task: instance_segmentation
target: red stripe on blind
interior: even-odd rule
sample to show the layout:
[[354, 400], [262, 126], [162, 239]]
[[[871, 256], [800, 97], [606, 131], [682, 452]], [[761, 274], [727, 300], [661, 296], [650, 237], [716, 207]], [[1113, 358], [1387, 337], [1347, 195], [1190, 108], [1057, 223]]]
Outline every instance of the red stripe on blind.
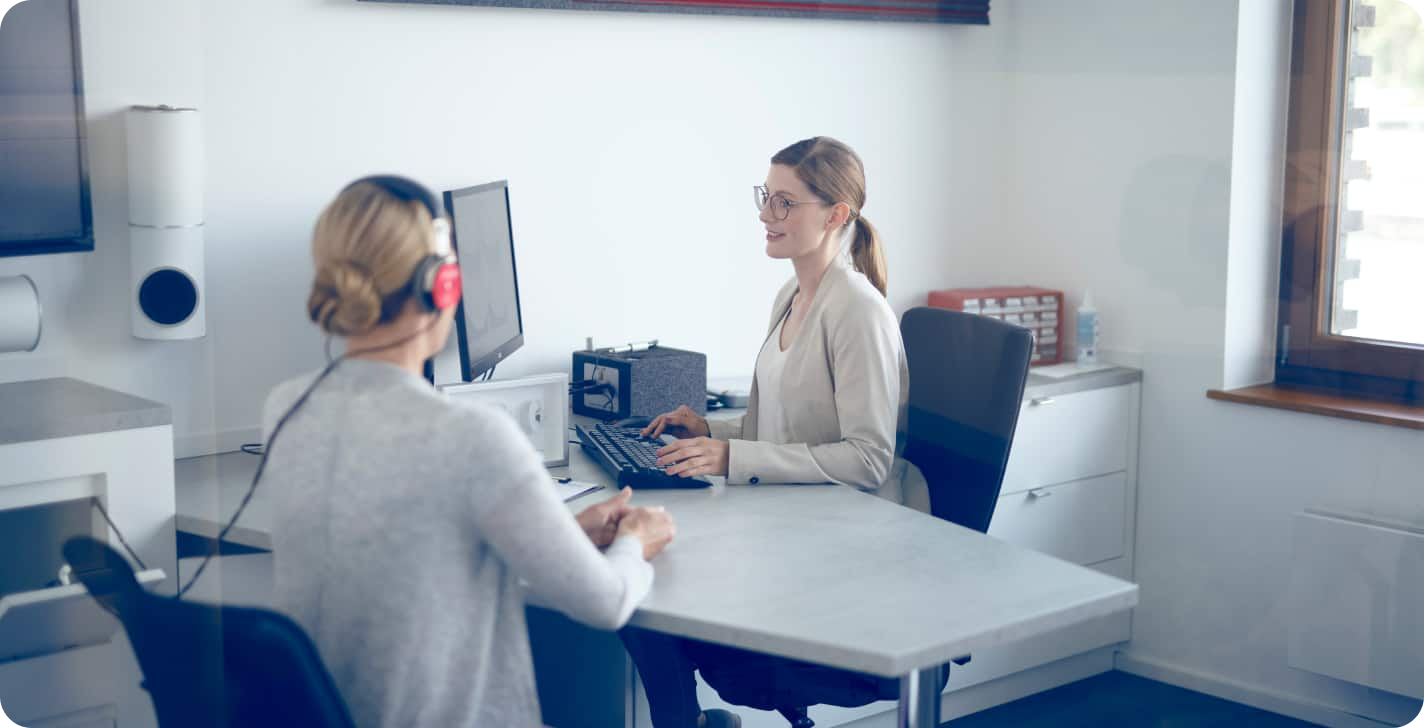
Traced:
[[576, 4], [666, 6], [682, 6], [715, 8], [719, 7], [753, 9], [799, 10], [809, 12], [843, 12], [853, 14], [878, 14], [895, 13], [909, 15], [930, 15], [946, 17], [979, 17], [984, 14], [976, 11], [948, 10], [937, 7], [915, 8], [904, 8], [875, 5], [838, 5], [795, 2], [778, 2], [774, 0], [570, 0]]
[[[813, 0], [616, 0], [621, 3], [630, 3], [660, 5], [678, 5], [701, 6], [725, 2], [748, 3], [771, 5], [783, 4], [814, 9], [831, 9], [851, 6], [834, 3], [820, 3]], [[984, 10], [949, 9], [952, 7], [958, 8], [962, 3], [943, 0], [888, 0], [887, 6], [929, 6], [937, 8], [947, 14], [972, 15], [984, 15]], [[859, 6], [866, 7], [883, 7], [874, 0], [866, 0]], [[595, 2], [598, 0], [570, 0], [574, 2]]]

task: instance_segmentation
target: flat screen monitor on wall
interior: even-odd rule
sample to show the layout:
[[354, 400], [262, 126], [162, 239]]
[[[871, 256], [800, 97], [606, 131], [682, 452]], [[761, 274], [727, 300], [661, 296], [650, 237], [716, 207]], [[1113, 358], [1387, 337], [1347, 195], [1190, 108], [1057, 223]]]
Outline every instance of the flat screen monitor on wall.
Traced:
[[75, 0], [28, 0], [12, 7], [0, 23], [0, 257], [93, 250], [93, 231], [85, 150], [85, 125]]
[[454, 244], [460, 264], [463, 284], [462, 299], [456, 313], [455, 326], [457, 333], [462, 379], [471, 381], [488, 372], [523, 344], [523, 329], [518, 290], [507, 181], [498, 182], [444, 192], [444, 203], [451, 218]]

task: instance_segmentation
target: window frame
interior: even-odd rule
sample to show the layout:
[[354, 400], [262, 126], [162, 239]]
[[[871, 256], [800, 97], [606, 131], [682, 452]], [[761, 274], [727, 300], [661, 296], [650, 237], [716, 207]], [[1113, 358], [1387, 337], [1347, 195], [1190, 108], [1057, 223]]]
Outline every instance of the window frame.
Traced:
[[1320, 389], [1339, 394], [1389, 400], [1409, 404], [1424, 404], [1424, 347], [1339, 336], [1328, 331], [1341, 190], [1340, 179], [1348, 46], [1353, 0], [1295, 0], [1282, 231], [1278, 352], [1275, 370], [1276, 383]]

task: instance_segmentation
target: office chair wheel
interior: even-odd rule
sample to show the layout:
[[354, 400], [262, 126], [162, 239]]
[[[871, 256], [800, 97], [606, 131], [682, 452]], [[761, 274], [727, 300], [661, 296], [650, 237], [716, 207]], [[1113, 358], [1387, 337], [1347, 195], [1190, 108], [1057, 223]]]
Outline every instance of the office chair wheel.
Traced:
[[809, 717], [806, 709], [802, 708], [791, 709], [783, 708], [779, 708], [778, 712], [791, 724], [791, 728], [814, 728], [814, 723]]
[[741, 728], [741, 720], [738, 715], [729, 711], [720, 709], [710, 709], [702, 711], [698, 723], [700, 728]]

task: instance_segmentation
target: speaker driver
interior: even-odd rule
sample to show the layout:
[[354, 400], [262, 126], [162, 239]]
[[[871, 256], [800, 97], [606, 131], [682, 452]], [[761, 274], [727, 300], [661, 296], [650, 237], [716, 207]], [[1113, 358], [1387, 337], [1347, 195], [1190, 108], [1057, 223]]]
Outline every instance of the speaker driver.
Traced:
[[197, 307], [198, 291], [193, 279], [183, 272], [172, 268], [162, 268], [151, 273], [143, 280], [138, 292], [139, 306], [144, 315], [157, 324], [168, 326], [181, 324], [192, 316]]

